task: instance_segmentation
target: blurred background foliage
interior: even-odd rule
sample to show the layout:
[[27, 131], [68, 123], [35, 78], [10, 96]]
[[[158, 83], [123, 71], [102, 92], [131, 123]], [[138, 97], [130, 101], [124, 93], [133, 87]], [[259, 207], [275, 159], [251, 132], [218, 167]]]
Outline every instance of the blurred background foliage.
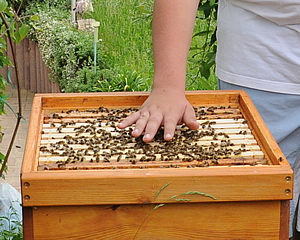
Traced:
[[[71, 4], [69, 0], [40, 0], [32, 1], [26, 0], [23, 9], [23, 15], [37, 14], [40, 20], [27, 22], [31, 27], [30, 38], [38, 44], [45, 62], [52, 72], [51, 79], [58, 82], [63, 92], [127, 91], [150, 91], [153, 75], [152, 33], [151, 29], [153, 5], [154, 0], [116, 0], [112, 1], [98, 0], [93, 1], [93, 12], [84, 13], [84, 19], [94, 19], [100, 23], [99, 32], [99, 40], [97, 44], [97, 71], [94, 73], [93, 33], [78, 30], [71, 22]], [[217, 46], [216, 38], [217, 0], [202, 0], [199, 4], [197, 17], [187, 65], [187, 90], [196, 90], [217, 89], [217, 82], [214, 72], [215, 68], [215, 57]]]

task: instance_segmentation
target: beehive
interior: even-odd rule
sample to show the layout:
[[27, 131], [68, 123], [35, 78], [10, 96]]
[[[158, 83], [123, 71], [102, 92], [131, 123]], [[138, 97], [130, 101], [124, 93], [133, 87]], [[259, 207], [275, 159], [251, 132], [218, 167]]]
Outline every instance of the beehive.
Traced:
[[24, 217], [24, 239], [217, 239], [286, 239], [288, 235], [289, 201], [292, 197], [293, 173], [289, 165], [246, 93], [242, 91], [202, 91], [200, 92], [187, 92], [187, 98], [194, 107], [201, 128], [192, 132], [184, 126], [178, 126], [173, 140], [169, 142], [163, 141], [161, 129], [152, 143], [146, 144], [139, 138], [135, 139], [131, 135], [132, 128], [121, 130], [115, 126], [125, 117], [138, 109], [147, 98], [148, 93], [43, 94], [35, 95], [21, 176]]

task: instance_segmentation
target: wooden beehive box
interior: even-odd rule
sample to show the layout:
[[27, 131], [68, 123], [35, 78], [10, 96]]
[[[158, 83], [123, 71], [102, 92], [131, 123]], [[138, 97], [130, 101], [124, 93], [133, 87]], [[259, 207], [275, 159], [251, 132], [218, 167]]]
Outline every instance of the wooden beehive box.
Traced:
[[195, 109], [200, 125], [198, 131], [191, 131], [182, 126], [177, 127], [175, 140], [167, 143], [157, 138], [152, 144], [145, 144], [139, 139], [131, 138], [130, 128], [120, 132], [115, 126], [117, 122], [141, 105], [146, 99], [149, 93], [107, 93], [73, 94], [37, 94], [34, 99], [21, 176], [23, 201], [24, 239], [198, 239], [288, 239], [289, 211], [289, 201], [292, 197], [293, 183], [293, 173], [287, 161], [246, 93], [242, 91], [198, 91], [186, 93], [188, 99]]

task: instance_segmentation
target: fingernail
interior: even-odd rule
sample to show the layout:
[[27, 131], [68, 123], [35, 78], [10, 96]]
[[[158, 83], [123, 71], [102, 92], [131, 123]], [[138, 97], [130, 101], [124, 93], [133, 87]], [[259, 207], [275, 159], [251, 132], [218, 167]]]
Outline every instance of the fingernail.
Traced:
[[149, 133], [144, 135], [144, 139], [146, 140], [151, 138], [151, 135]]
[[173, 136], [169, 133], [168, 132], [165, 136], [166, 139], [171, 139], [172, 137]]
[[133, 134], [138, 134], [139, 132], [139, 128], [138, 130], [137, 128], [133, 130], [132, 133]]

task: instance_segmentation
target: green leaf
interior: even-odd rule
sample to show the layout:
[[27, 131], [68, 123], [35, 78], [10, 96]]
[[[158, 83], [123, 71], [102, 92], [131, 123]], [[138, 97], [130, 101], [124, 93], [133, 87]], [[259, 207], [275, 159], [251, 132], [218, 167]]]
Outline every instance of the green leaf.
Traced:
[[210, 6], [214, 6], [215, 4], [215, 0], [211, 0], [209, 1], [210, 5]]
[[18, 43], [19, 43], [25, 38], [28, 33], [30, 29], [30, 27], [25, 24], [23, 24], [18, 30], [15, 34], [17, 44]]
[[6, 80], [1, 74], [0, 77], [0, 89], [4, 91], [6, 90], [7, 81]]
[[150, 14], [152, 13], [145, 9], [145, 6], [142, 5], [138, 6], [137, 8], [141, 13]]
[[8, 56], [4, 55], [2, 51], [0, 51], [0, 68], [3, 68], [4, 66], [8, 66], [12, 65]]
[[10, 33], [13, 39], [15, 37], [15, 33], [16, 25], [15, 23], [13, 24], [11, 24], [9, 31], [10, 29]]
[[2, 12], [7, 8], [8, 4], [9, 3], [5, 0], [0, 0], [0, 9]]
[[[6, 35], [6, 26], [5, 25], [1, 23], [1, 33]], [[2, 41], [2, 38], [1, 39]]]
[[30, 18], [30, 20], [36, 21], [40, 20], [39, 19], [38, 15], [32, 15]]
[[201, 36], [206, 35], [210, 33], [210, 31], [202, 31], [200, 32], [199, 32], [193, 35], [193, 37], [197, 36]]
[[[198, 7], [198, 11], [206, 11], [212, 8], [211, 7], [211, 6], [209, 2], [205, 2], [205, 3], [199, 5]], [[207, 19], [207, 16], [206, 17]]]

